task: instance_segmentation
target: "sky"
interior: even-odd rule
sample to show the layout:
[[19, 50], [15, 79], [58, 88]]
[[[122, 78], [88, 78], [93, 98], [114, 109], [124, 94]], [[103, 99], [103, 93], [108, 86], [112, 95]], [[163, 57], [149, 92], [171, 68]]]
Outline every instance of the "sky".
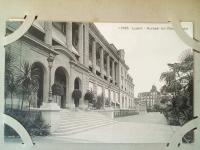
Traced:
[[[109, 43], [113, 43], [117, 49], [125, 49], [125, 61], [129, 68], [129, 74], [133, 77], [133, 81], [135, 86], [135, 90], [134, 93], [136, 98], [139, 92], [149, 92], [153, 84], [156, 86], [159, 91], [163, 83], [159, 80], [162, 72], [168, 71], [167, 63], [174, 63], [180, 61], [180, 55], [184, 53], [186, 50], [190, 49], [186, 44], [182, 42], [176, 34], [172, 27], [171, 23], [150, 24], [146, 23], [95, 23], [95, 24], [99, 30], [107, 40]], [[184, 28], [185, 32], [192, 36], [193, 31], [191, 22], [185, 22], [181, 24]]]

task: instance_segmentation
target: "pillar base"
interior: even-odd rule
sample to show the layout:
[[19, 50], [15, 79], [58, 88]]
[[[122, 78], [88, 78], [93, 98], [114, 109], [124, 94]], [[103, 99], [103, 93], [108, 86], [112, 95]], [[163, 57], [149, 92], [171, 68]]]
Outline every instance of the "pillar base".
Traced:
[[58, 122], [60, 122], [60, 112], [61, 110], [57, 103], [43, 103], [43, 104], [40, 108], [40, 110], [42, 114], [42, 118], [44, 119], [45, 123], [49, 125], [50, 127], [50, 133], [55, 132], [58, 127]]

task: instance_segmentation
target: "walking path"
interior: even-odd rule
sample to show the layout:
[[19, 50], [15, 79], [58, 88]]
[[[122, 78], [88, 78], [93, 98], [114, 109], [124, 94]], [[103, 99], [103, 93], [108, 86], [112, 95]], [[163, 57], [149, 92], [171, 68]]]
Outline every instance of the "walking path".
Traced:
[[163, 114], [162, 114], [158, 112], [152, 112], [150, 113], [145, 113], [137, 115], [124, 117], [117, 118], [115, 119], [116, 121], [125, 122], [132, 122], [143, 123], [147, 123], [160, 124], [167, 125], [167, 121]]
[[172, 126], [167, 125], [165, 119], [163, 115], [159, 113], [148, 113], [144, 114], [138, 115], [133, 116], [123, 117], [115, 119], [115, 123], [109, 124], [105, 126], [102, 126], [88, 130], [80, 132], [76, 132], [73, 134], [64, 134], [61, 136], [56, 136], [40, 137], [36, 137], [33, 139], [36, 143], [41, 142], [53, 141], [55, 143], [65, 142], [68, 143], [166, 143], [168, 142], [170, 138], [178, 127]]
[[74, 142], [95, 143], [167, 143], [172, 135], [178, 127], [172, 126], [167, 125], [167, 123], [163, 115], [159, 113], [148, 113], [144, 114], [118, 118], [116, 119], [117, 123], [112, 124], [89, 130], [82, 132], [76, 133], [71, 135], [67, 135], [60, 137], [48, 137], [51, 139], [57, 140]]

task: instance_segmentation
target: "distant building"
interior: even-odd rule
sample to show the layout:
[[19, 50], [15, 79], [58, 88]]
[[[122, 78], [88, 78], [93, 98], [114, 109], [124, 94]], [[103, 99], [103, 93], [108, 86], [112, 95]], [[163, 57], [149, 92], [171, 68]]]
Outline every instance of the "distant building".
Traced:
[[146, 106], [146, 101], [142, 100], [139, 98], [134, 98], [135, 102], [135, 106], [136, 110], [140, 113], [142, 112], [146, 112], [147, 111]]
[[160, 105], [161, 95], [161, 93], [157, 91], [157, 89], [155, 85], [154, 84], [149, 92], [143, 92], [138, 94], [138, 98], [140, 99], [140, 104], [141, 102], [144, 103], [145, 101], [146, 105], [146, 109], [148, 110], [152, 110], [155, 104]]

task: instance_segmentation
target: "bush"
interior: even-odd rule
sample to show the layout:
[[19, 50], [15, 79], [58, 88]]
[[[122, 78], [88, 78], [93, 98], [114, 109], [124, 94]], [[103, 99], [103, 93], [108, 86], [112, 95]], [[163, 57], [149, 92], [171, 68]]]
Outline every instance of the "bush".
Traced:
[[84, 97], [85, 100], [88, 100], [89, 103], [93, 103], [94, 99], [94, 95], [92, 91], [87, 91]]
[[[182, 126], [193, 118], [193, 111], [192, 106], [188, 105], [187, 101], [188, 101], [186, 97], [184, 96], [179, 96], [181, 95], [177, 96], [173, 99], [172, 100], [172, 104], [167, 106], [166, 108], [162, 110], [164, 115], [166, 118], [169, 125]], [[193, 132], [190, 132], [184, 136], [183, 141], [189, 141], [189, 142], [193, 141]]]
[[103, 106], [103, 97], [101, 96], [97, 96], [97, 100], [95, 104], [95, 108], [97, 109], [101, 109]]
[[79, 107], [79, 99], [81, 98], [82, 94], [82, 92], [78, 89], [74, 89], [73, 94], [72, 92], [72, 97], [74, 100], [75, 107]]
[[72, 98], [76, 99], [80, 99], [82, 95], [82, 92], [78, 89], [74, 89], [74, 91], [72, 93]]
[[[44, 120], [43, 120], [40, 112], [31, 112], [18, 110], [14, 110], [10, 111], [8, 108], [6, 111], [6, 115], [7, 114], [15, 119], [20, 122], [31, 136], [46, 136], [50, 134], [49, 130], [50, 128], [50, 126], [44, 123]], [[18, 134], [10, 127], [6, 125], [5, 128], [5, 136], [18, 136]]]
[[55, 95], [63, 96], [64, 94], [64, 90], [63, 86], [62, 88], [60, 84], [56, 83], [55, 82], [52, 86], [52, 94]]
[[105, 106], [109, 107], [110, 106], [110, 102], [108, 98], [106, 98], [105, 101]]

